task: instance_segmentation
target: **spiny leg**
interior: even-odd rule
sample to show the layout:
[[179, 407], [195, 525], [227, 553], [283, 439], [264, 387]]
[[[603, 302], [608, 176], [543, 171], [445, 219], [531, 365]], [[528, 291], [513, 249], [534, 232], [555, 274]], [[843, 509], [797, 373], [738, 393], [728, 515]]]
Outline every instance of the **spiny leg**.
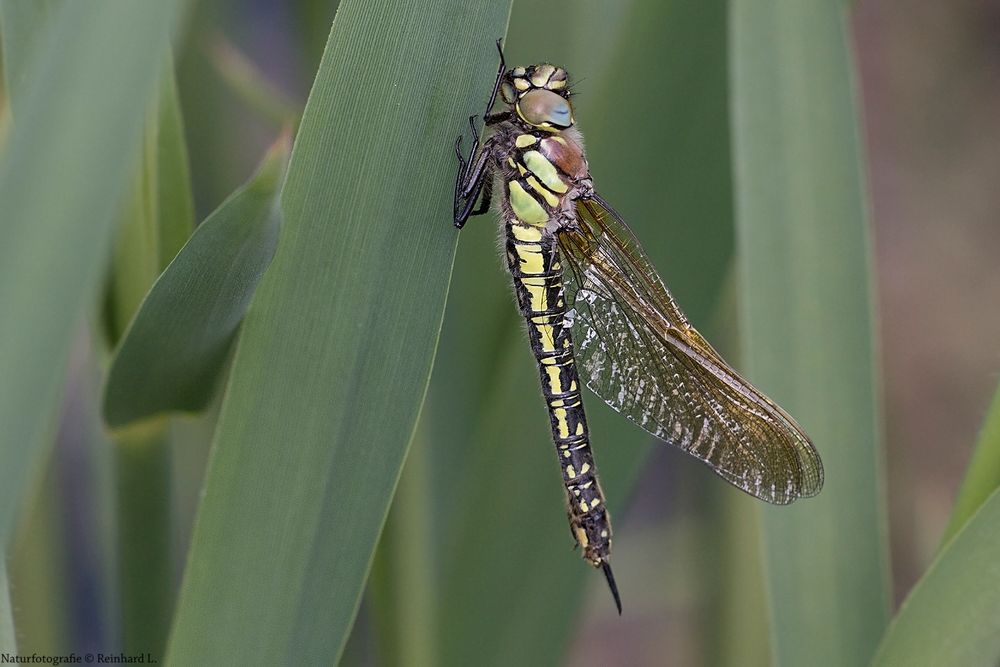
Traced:
[[[469, 116], [469, 124], [474, 143], [467, 160], [461, 151], [462, 135], [458, 136], [455, 146], [459, 167], [456, 179], [454, 198], [454, 225], [461, 229], [469, 217], [487, 212], [489, 208], [492, 191], [491, 175], [486, 167], [490, 151], [480, 142], [478, 129], [475, 123], [476, 116]], [[496, 44], [500, 57], [500, 62], [495, 82], [484, 115], [485, 124], [490, 125], [508, 117], [509, 113], [489, 114], [494, 104], [506, 72], [506, 67], [502, 49], [502, 40], [498, 39]], [[483, 201], [479, 208], [473, 209], [482, 189]]]
[[[471, 215], [478, 215], [488, 211], [492, 193], [492, 174], [493, 140], [489, 139], [482, 147], [474, 163], [466, 163], [463, 158], [459, 155], [460, 164], [459, 175], [456, 181], [454, 200], [454, 223], [457, 228], [461, 229]], [[483, 192], [483, 203], [479, 209], [473, 210], [478, 197]], [[456, 145], [456, 151], [460, 150], [460, 138]]]

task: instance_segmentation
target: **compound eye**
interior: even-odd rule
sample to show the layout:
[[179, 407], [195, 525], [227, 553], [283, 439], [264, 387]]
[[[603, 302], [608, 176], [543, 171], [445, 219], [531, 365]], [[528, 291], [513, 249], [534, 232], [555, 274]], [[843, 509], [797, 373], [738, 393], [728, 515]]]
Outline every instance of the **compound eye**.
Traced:
[[552, 126], [564, 128], [573, 125], [572, 111], [568, 101], [556, 93], [543, 89], [536, 89], [528, 92], [522, 97], [517, 106], [517, 110], [522, 119], [533, 126], [541, 126], [546, 123]]

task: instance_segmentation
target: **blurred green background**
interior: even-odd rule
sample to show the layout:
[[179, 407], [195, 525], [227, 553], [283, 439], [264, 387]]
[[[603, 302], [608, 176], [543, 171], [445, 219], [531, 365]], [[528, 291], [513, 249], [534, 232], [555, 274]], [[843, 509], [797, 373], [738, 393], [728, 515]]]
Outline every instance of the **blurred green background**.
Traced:
[[[6, 546], [9, 598], [0, 594], [0, 649], [11, 608], [19, 653], [165, 652], [169, 627], [172, 664], [227, 663], [244, 637], [217, 638], [229, 627], [263, 634], [279, 618], [278, 639], [255, 655], [272, 663], [359, 665], [501, 664], [650, 665], [863, 664], [881, 641], [887, 621], [937, 556], [1000, 370], [999, 256], [1000, 90], [1000, 1], [966, 0], [937, 4], [863, 0], [846, 11], [838, 3], [654, 2], [513, 3], [505, 49], [508, 65], [555, 61], [576, 77], [574, 104], [598, 189], [625, 216], [687, 314], [716, 347], [803, 423], [828, 465], [825, 495], [789, 508], [761, 508], [682, 453], [656, 443], [595, 400], [587, 400], [596, 452], [615, 525], [615, 570], [626, 608], [619, 619], [601, 578], [572, 552], [535, 372], [498, 253], [493, 215], [473, 219], [460, 235], [426, 400], [420, 405], [450, 263], [451, 140], [481, 108], [495, 63], [492, 40], [503, 35], [506, 7], [440, 2], [392, 7], [346, 0], [318, 79], [336, 2], [227, 1], [189, 4], [183, 17], [137, 17], [151, 36], [178, 20], [170, 54], [176, 84], [122, 93], [144, 138], [89, 167], [122, 164], [103, 192], [108, 226], [119, 224], [113, 247], [80, 252], [93, 260], [59, 279], [92, 284], [59, 327], [70, 349], [30, 371], [50, 378], [38, 391], [59, 408], [46, 433], [31, 432], [33, 460], [17, 458], [19, 494], [1, 497], [14, 525]], [[110, 436], [101, 418], [102, 390], [113, 349], [152, 282], [191, 230], [248, 180], [280, 135], [296, 126], [312, 92], [282, 192], [285, 234], [236, 352], [223, 337], [212, 358], [235, 366], [227, 385], [210, 374], [199, 386], [198, 415], [162, 417]], [[312, 415], [333, 397], [302, 404], [299, 432], [340, 441], [326, 460], [276, 454], [257, 471], [292, 460], [330, 475], [314, 480], [293, 468], [273, 497], [252, 495], [238, 519], [225, 503], [261, 479], [243, 471], [237, 422], [252, 425], [253, 401], [285, 334], [322, 360], [364, 354], [399, 360], [408, 404], [390, 402], [392, 374], [366, 367], [365, 380], [330, 378], [345, 412], [399, 426], [389, 446], [357, 461], [349, 435], [373, 433], [346, 416], [329, 427]], [[32, 147], [18, 135], [21, 103], [73, 113], [16, 76], [39, 53], [23, 42], [61, 10], [61, 3], [3, 0], [0, 27], [6, 77], [2, 91], [0, 193], [29, 193], [0, 203], [0, 232], [31, 198], [59, 198], [46, 185], [16, 181]], [[385, 291], [347, 303], [379, 326], [327, 341], [330, 318], [303, 309], [299, 329], [279, 304], [321, 298], [294, 281], [353, 290], [374, 267], [307, 253], [311, 238], [337, 245], [321, 228], [341, 224], [387, 275]], [[427, 268], [404, 260], [410, 234], [416, 247], [437, 247], [424, 321], [390, 320], [406, 307], [384, 296]], [[231, 590], [248, 588], [244, 609], [227, 607], [226, 554], [271, 544], [301, 554], [232, 571]], [[31, 273], [0, 292], [25, 313], [50, 297]], [[261, 199], [245, 218], [273, 213], [281, 178], [265, 171], [247, 186]], [[373, 96], [352, 107], [350, 82], [363, 75], [387, 85]], [[324, 152], [330, 126], [341, 122], [353, 153]], [[372, 495], [366, 520], [310, 508], [364, 502]], [[353, 206], [388, 222], [383, 239], [351, 217]], [[395, 191], [405, 207], [364, 208], [381, 192]], [[314, 204], [326, 178], [337, 185], [328, 210]], [[205, 472], [220, 410], [224, 427], [208, 479]], [[360, 191], [345, 180], [354, 167], [370, 177]], [[190, 187], [165, 181], [189, 164]], [[14, 242], [0, 255], [16, 278]], [[384, 62], [372, 56], [388, 41], [398, 45]], [[394, 79], [411, 52], [414, 64], [403, 83]], [[274, 578], [274, 597], [249, 577]], [[202, 497], [207, 503], [196, 538], [193, 523]], [[383, 331], [399, 349], [368, 342]], [[436, 57], [434, 35], [446, 45], [449, 60]], [[353, 627], [356, 597], [371, 568]], [[323, 581], [328, 559], [342, 569]], [[285, 158], [280, 141], [269, 168]], [[3, 379], [8, 399], [20, 388]]]

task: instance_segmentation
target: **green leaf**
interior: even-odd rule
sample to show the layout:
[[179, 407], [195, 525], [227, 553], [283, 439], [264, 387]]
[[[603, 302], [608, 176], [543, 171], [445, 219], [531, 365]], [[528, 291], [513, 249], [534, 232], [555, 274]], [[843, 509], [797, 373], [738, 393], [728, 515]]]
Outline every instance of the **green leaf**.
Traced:
[[1000, 386], [998, 388], [980, 433], [976, 447], [958, 494], [949, 523], [942, 539], [942, 545], [947, 544], [993, 492], [1000, 486]]
[[6, 559], [0, 559], [0, 652], [8, 654], [17, 654], [16, 639], [8, 585]]
[[64, 0], [1, 0], [0, 5], [0, 27], [3, 33], [0, 45], [3, 50], [4, 81], [15, 115], [22, 113], [21, 104], [28, 86], [30, 66], [37, 56], [36, 49], [40, 43], [44, 49], [46, 32], [50, 25], [52, 19], [64, 4]]
[[157, 172], [158, 182], [157, 195], [159, 267], [161, 271], [170, 263], [190, 237], [194, 228], [194, 208], [187, 146], [174, 68], [169, 61], [162, 81], [159, 97], [157, 147]]
[[106, 383], [103, 408], [105, 420], [112, 428], [169, 411], [198, 411], [208, 406], [232, 343], [256, 287], [273, 256], [277, 242], [280, 220], [278, 197], [288, 155], [288, 139], [282, 139], [269, 152], [258, 172], [206, 219], [148, 293], [113, 358]]
[[5, 237], [0, 250], [0, 312], [4, 312], [4, 325], [0, 329], [0, 376], [8, 388], [0, 399], [0, 422], [5, 426], [0, 441], [0, 536], [6, 535], [58, 396], [71, 339], [87, 305], [93, 301], [110, 244], [112, 227], [140, 135], [142, 122], [160, 70], [162, 50], [148, 48], [161, 42], [179, 18], [178, 0], [149, 3], [110, 0], [102, 3], [66, 3], [36, 47], [37, 57], [29, 66], [20, 109], [0, 160], [0, 196]]
[[154, 655], [162, 656], [169, 628], [175, 589], [171, 529], [171, 456], [166, 420], [161, 419], [144, 422], [132, 428], [119, 430], [114, 433], [117, 556], [116, 561], [122, 620], [121, 634], [122, 648], [129, 654], [148, 652]]
[[[505, 346], [491, 392], [486, 397], [483, 421], [469, 441], [473, 451], [460, 490], [461, 503], [441, 546], [440, 620], [438, 630], [441, 665], [557, 664], [563, 654], [584, 589], [585, 577], [601, 578], [599, 573], [574, 554], [564, 509], [565, 499], [551, 447], [547, 416], [537, 391], [538, 375], [527, 343], [518, 337]], [[614, 610], [610, 595], [602, 601]]]
[[166, 62], [158, 93], [150, 103], [137, 167], [115, 240], [107, 300], [105, 305], [106, 333], [112, 346], [118, 342], [152, 284], [186, 241], [193, 229], [193, 205], [187, 154], [173, 69], [164, 46]]
[[440, 326], [457, 234], [451, 225], [455, 131], [484, 97], [481, 83], [496, 66], [492, 51], [480, 48], [502, 34], [508, 11], [507, 3], [408, 0], [385, 6], [347, 0], [341, 4], [302, 120], [282, 194], [283, 234], [272, 264], [255, 295], [237, 345], [168, 654], [171, 664], [243, 663], [330, 664], [336, 662], [354, 618], [363, 585], [425, 392]]
[[781, 665], [861, 665], [870, 659], [887, 620], [889, 583], [873, 332], [867, 211], [845, 8], [825, 0], [789, 2], [738, 0], [732, 4], [730, 51], [741, 309], [746, 367], [749, 377], [795, 417], [815, 441], [826, 467], [826, 486], [817, 498], [799, 501], [794, 507], [764, 509], [764, 530], [775, 661]]
[[430, 667], [440, 663], [436, 658], [435, 631], [436, 615], [434, 605], [438, 588], [434, 572], [432, 489], [429, 481], [428, 466], [430, 443], [427, 437], [427, 420], [421, 420], [409, 451], [380, 541], [369, 580], [374, 619], [376, 624], [378, 664], [392, 665], [405, 664], [411, 667]]
[[889, 628], [872, 663], [873, 667], [936, 667], [940, 665], [952, 665], [992, 667], [1000, 662], [1000, 537], [1000, 492], [994, 492], [980, 507], [948, 543], [908, 596]]

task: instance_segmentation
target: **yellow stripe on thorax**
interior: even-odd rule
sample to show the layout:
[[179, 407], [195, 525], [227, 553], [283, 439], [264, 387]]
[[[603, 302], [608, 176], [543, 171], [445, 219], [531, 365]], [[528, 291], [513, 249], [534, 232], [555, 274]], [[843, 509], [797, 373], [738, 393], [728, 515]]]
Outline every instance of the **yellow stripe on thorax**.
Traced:
[[554, 192], [562, 194], [568, 191], [568, 186], [559, 176], [555, 166], [545, 157], [540, 152], [532, 150], [525, 152], [523, 156], [525, 165], [548, 188]]
[[516, 217], [523, 223], [534, 225], [545, 225], [549, 218], [548, 214], [539, 202], [516, 181], [508, 181], [508, 188], [510, 205]]
[[533, 190], [542, 195], [550, 207], [556, 208], [559, 204], [560, 199], [547, 188], [542, 185], [534, 176], [527, 176], [526, 181]]

